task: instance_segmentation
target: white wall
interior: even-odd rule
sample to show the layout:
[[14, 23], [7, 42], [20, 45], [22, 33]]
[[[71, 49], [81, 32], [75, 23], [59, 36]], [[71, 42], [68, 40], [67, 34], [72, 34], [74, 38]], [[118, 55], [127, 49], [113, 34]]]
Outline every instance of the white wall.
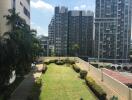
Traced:
[[2, 34], [10, 30], [11, 28], [11, 27], [6, 25], [7, 21], [6, 18], [3, 17], [4, 15], [8, 15], [8, 9], [10, 9], [12, 7], [11, 2], [11, 0], [0, 0], [0, 35], [4, 35]]
[[[4, 35], [2, 34], [11, 30], [11, 26], [7, 25], [9, 26], [6, 25], [7, 21], [6, 18], [2, 17], [5, 15], [8, 15], [9, 14], [8, 10], [11, 9], [12, 9], [13, 5], [12, 4], [12, 0], [0, 0], [0, 35]], [[17, 12], [21, 13], [19, 15], [23, 18], [25, 19], [27, 24], [30, 25], [30, 20], [24, 13], [23, 7], [20, 5], [20, 1], [22, 2], [23, 6], [25, 6], [25, 7], [29, 12], [30, 10], [30, 4], [28, 4], [27, 0], [20, 0], [16, 0], [16, 12]]]

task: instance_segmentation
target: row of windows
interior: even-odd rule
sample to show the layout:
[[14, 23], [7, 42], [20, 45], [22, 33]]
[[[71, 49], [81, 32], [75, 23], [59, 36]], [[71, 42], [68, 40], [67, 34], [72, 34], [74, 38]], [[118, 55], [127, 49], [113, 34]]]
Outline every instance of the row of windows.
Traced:
[[24, 9], [24, 13], [29, 19], [30, 17], [30, 13], [24, 6], [23, 11]]

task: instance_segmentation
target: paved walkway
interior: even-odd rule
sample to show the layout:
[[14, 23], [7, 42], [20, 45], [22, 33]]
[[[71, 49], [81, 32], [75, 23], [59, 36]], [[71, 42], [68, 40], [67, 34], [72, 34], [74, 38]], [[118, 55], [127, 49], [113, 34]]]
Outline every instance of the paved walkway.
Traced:
[[[30, 92], [34, 84], [35, 80], [36, 77], [40, 77], [41, 76], [40, 73], [42, 72], [32, 72], [27, 76], [26, 77], [22, 82], [16, 89], [12, 94], [10, 99], [8, 100], [27, 100], [27, 98], [30, 94]], [[36, 71], [42, 70], [42, 66], [44, 66], [42, 64], [36, 67], [38, 69]]]
[[30, 73], [22, 82], [16, 89], [12, 94], [10, 99], [8, 100], [27, 100], [27, 98], [33, 86], [34, 82], [34, 78], [33, 73]]

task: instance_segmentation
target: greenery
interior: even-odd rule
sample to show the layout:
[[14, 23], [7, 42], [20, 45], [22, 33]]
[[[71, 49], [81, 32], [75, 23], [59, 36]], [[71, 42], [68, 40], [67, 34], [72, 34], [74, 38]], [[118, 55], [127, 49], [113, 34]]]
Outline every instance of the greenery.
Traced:
[[111, 100], [118, 100], [118, 97], [114, 96], [111, 98], [109, 99]]
[[44, 64], [48, 65], [52, 63], [54, 63], [58, 65], [71, 64], [75, 64], [75, 61], [73, 60], [71, 60], [67, 58], [68, 59], [53, 59], [55, 60], [44, 61]]
[[43, 75], [47, 70], [48, 68], [46, 65], [42, 70]]
[[74, 44], [72, 47], [73, 52], [75, 52], [75, 55], [73, 56], [78, 56], [78, 51], [80, 48], [81, 47], [77, 44]]
[[80, 78], [85, 79], [87, 75], [87, 71], [85, 70], [81, 70], [80, 73]]
[[65, 63], [72, 64], [70, 65], [75, 64], [75, 60], [71, 60], [68, 58], [66, 58], [65, 61]]
[[30, 94], [27, 99], [28, 100], [39, 100], [39, 96], [41, 92], [41, 89], [42, 81], [41, 77], [36, 79], [32, 89], [30, 92]]
[[4, 33], [4, 35], [0, 36], [0, 94], [4, 91], [9, 83], [9, 80], [12, 74], [12, 70], [13, 72], [15, 70], [17, 75], [22, 76], [30, 71], [31, 65], [31, 64], [36, 58], [41, 50], [38, 39], [36, 37], [36, 31], [32, 30], [30, 30], [30, 27], [26, 24], [25, 20], [24, 20], [20, 17], [18, 13], [16, 13], [15, 9], [10, 9], [9, 11], [9, 15], [6, 15], [3, 17], [7, 19], [7, 25], [11, 26], [11, 30], [8, 32]]
[[100, 100], [106, 100], [106, 95], [107, 95], [101, 87], [90, 77], [86, 77], [86, 83], [95, 94], [99, 99]]
[[64, 65], [61, 67], [55, 64], [50, 64], [49, 66], [48, 64], [48, 69], [46, 73], [42, 75], [42, 85], [41, 89], [40, 98], [39, 100], [80, 100], [82, 97], [82, 100], [97, 100], [97, 99], [89, 89], [89, 88], [86, 87], [84, 83], [85, 81], [80, 79], [78, 76], [79, 75], [75, 72], [69, 67], [63, 67]]
[[75, 64], [73, 64], [73, 69], [78, 73], [79, 73], [81, 69]]
[[55, 62], [55, 64], [60, 65], [64, 65], [65, 64], [64, 60], [59, 60]]

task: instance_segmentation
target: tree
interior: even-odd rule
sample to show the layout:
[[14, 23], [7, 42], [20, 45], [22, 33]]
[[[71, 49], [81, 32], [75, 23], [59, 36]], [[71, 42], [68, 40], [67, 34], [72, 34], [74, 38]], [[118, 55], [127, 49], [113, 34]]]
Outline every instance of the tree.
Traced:
[[79, 48], [80, 48], [78, 44], [74, 44], [72, 47], [72, 49], [75, 53], [75, 56], [78, 56], [78, 52]]
[[33, 61], [37, 55], [37, 54], [35, 54], [37, 50], [37, 53], [39, 52], [40, 48], [39, 42], [38, 41], [36, 37], [36, 31], [34, 30], [30, 30], [30, 29], [29, 25], [27, 25], [25, 20], [20, 17], [18, 13], [15, 12], [15, 9], [10, 9], [9, 12], [11, 14], [3, 16], [7, 19], [7, 25], [13, 26], [12, 27], [12, 28], [10, 32], [6, 32], [5, 35], [7, 37], [9, 37], [10, 41], [14, 42], [16, 46], [15, 47], [16, 52], [15, 57], [16, 57], [15, 60], [15, 67], [16, 67], [15, 69], [17, 73], [17, 74], [22, 75], [23, 75], [30, 70], [30, 66]]

